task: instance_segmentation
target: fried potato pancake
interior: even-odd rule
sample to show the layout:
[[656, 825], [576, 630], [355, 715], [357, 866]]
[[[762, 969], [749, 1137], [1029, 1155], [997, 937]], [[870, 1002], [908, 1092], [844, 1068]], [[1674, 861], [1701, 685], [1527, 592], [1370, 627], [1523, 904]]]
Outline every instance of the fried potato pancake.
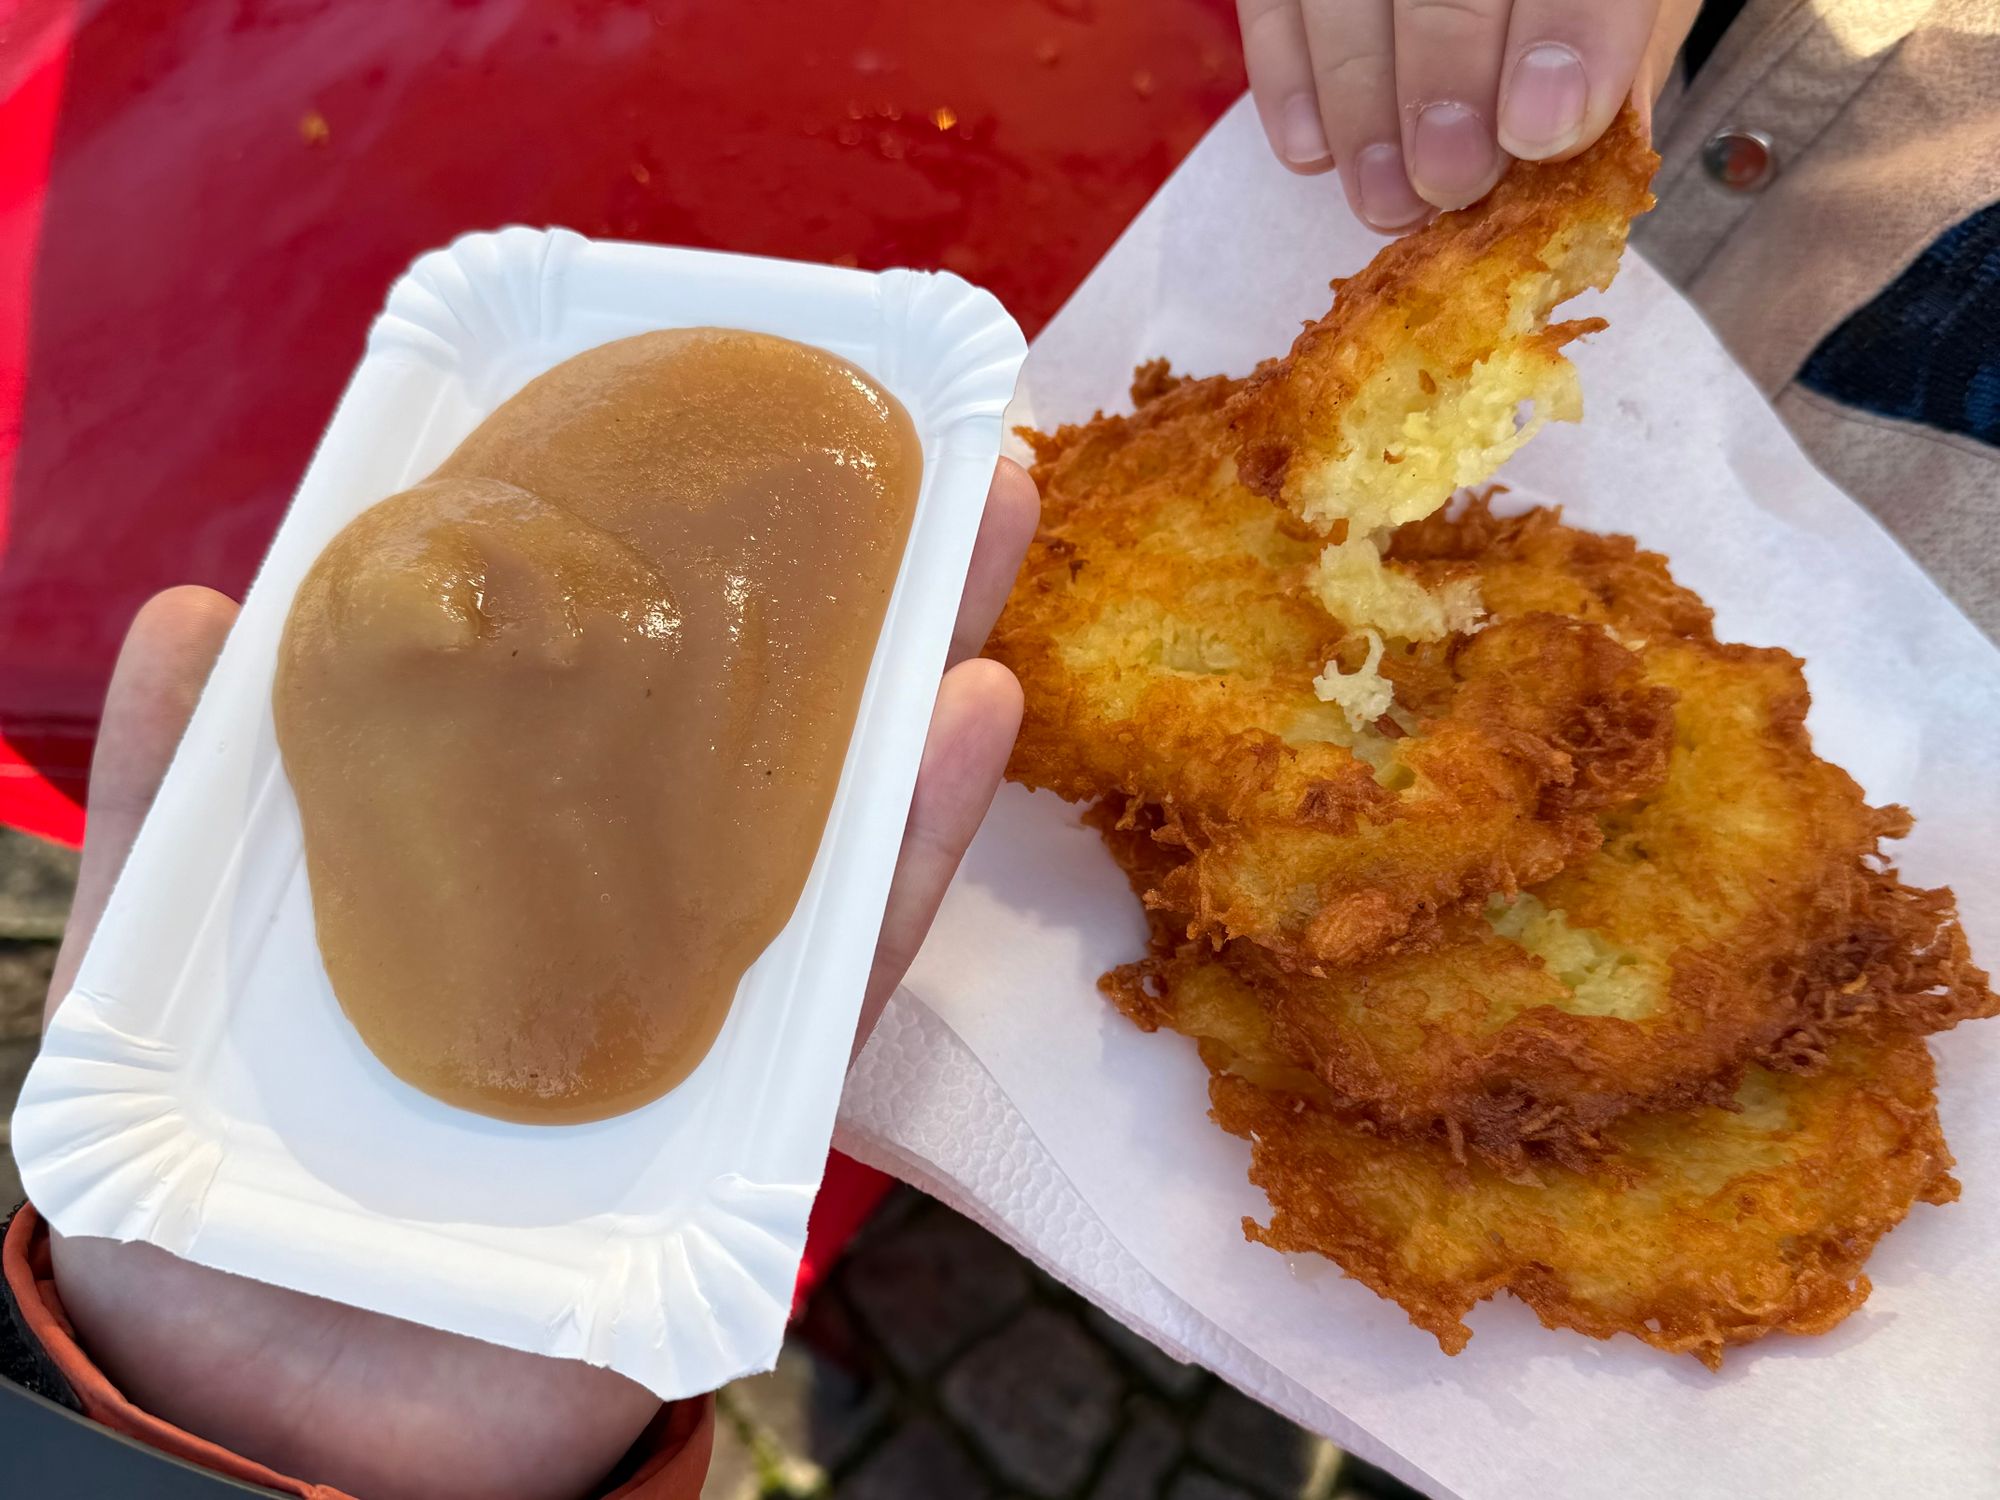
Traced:
[[[1488, 197], [1388, 246], [1359, 274], [1337, 284], [1333, 309], [1300, 333], [1288, 355], [1261, 367], [1229, 402], [1230, 448], [1247, 487], [1282, 503], [1320, 534], [1343, 522], [1356, 535], [1415, 521], [1443, 505], [1458, 488], [1483, 482], [1547, 419], [1576, 420], [1582, 411], [1575, 371], [1560, 351], [1571, 340], [1606, 326], [1596, 317], [1549, 325], [1551, 310], [1589, 287], [1606, 288], [1616, 272], [1630, 220], [1653, 205], [1649, 184], [1658, 164], [1637, 114], [1628, 107], [1591, 151], [1567, 163], [1516, 163]], [[1527, 423], [1516, 422], [1523, 402], [1534, 408]]]
[[1285, 1253], [1318, 1253], [1403, 1310], [1453, 1355], [1471, 1339], [1463, 1315], [1502, 1289], [1527, 1302], [1545, 1325], [1607, 1338], [1621, 1332], [1716, 1368], [1725, 1348], [1775, 1332], [1824, 1333], [1863, 1303], [1871, 1288], [1862, 1268], [1875, 1243], [1919, 1201], [1943, 1205], [1959, 1193], [1935, 1111], [1933, 1064], [1920, 1038], [1865, 1030], [1840, 1038], [1812, 1074], [1753, 1068], [1721, 1103], [1621, 1118], [1607, 1130], [1603, 1153], [1586, 1172], [1548, 1163], [1532, 1174], [1506, 1174], [1477, 1158], [1458, 1158], [1445, 1141], [1390, 1135], [1365, 1116], [1340, 1107], [1314, 1077], [1287, 1058], [1251, 991], [1226, 985], [1185, 997], [1175, 1027], [1196, 1038], [1211, 1073], [1211, 1114], [1220, 1126], [1252, 1143], [1251, 1179], [1270, 1198], [1271, 1223], [1244, 1220], [1245, 1237]]
[[[1907, 829], [1901, 809], [1872, 810], [1848, 775], [1814, 755], [1804, 724], [1808, 697], [1799, 662], [1784, 652], [1713, 643], [1700, 602], [1673, 584], [1662, 560], [1629, 542], [1565, 528], [1549, 511], [1498, 521], [1482, 499], [1451, 522], [1493, 554], [1477, 556], [1482, 588], [1493, 570], [1506, 572], [1495, 599], [1594, 611], [1611, 627], [1654, 635], [1641, 649], [1649, 679], [1675, 695], [1676, 740], [1661, 788], [1601, 817], [1602, 847], [1519, 898], [1446, 918], [1436, 944], [1313, 975], [1286, 972], [1252, 946], [1183, 942], [1171, 917], [1156, 928], [1155, 954], [1106, 978], [1112, 997], [1142, 1025], [1183, 1028], [1175, 1013], [1252, 1002], [1266, 1011], [1284, 1052], [1320, 1080], [1331, 1098], [1399, 1134], [1436, 1135], [1518, 1176], [1530, 1150], [1580, 1168], [1601, 1152], [1603, 1128], [1625, 1113], [1727, 1101], [1751, 1063], [1809, 1069], [1836, 1032], [1864, 1023], [1922, 1034], [2000, 1009], [1959, 928], [1949, 893], [1911, 890], [1878, 863], [1878, 841]], [[1097, 820], [1149, 906], [1174, 911], [1186, 870], [1159, 815], [1118, 804]], [[1433, 560], [1465, 561], [1436, 527], [1428, 545]]]
[[1677, 691], [1677, 740], [1661, 790], [1605, 817], [1603, 847], [1514, 902], [1459, 921], [1460, 941], [1323, 979], [1272, 974], [1263, 981], [1282, 1033], [1332, 1086], [1406, 1127], [1437, 1119], [1490, 1153], [1521, 1140], [1587, 1140], [1619, 1113], [1725, 1098], [1750, 1059], [1814, 1055], [1827, 1032], [1881, 1012], [1925, 1031], [1994, 1012], [1995, 1002], [1955, 920], [1948, 893], [1911, 891], [1875, 864], [1878, 840], [1908, 827], [1901, 809], [1872, 810], [1850, 777], [1813, 754], [1803, 723], [1808, 698], [1798, 662], [1784, 652], [1673, 642], [1646, 649], [1649, 676]]
[[1219, 958], [1201, 945], [1169, 941], [1150, 958], [1112, 971], [1102, 983], [1116, 1005], [1144, 1028], [1204, 1035], [1215, 1015], [1252, 1010], [1261, 1015], [1294, 1080], [1309, 1079], [1320, 1097], [1394, 1138], [1439, 1142], [1454, 1158], [1474, 1157], [1499, 1176], [1528, 1181], [1544, 1162], [1584, 1171], [1605, 1160], [1611, 1131], [1628, 1113], [1728, 1102], [1753, 1066], [1810, 1074], [1846, 1032], [1920, 1035], [1993, 1012], [1994, 1001], [1968, 956], [1946, 892], [1914, 891], [1877, 872], [1860, 884], [1849, 923], [1802, 950], [1773, 958], [1771, 983], [1750, 982], [1728, 997], [1746, 1008], [1713, 1023], [1683, 1010], [1672, 1023], [1644, 1025], [1613, 1013], [1621, 978], [1549, 962], [1533, 948], [1470, 921], [1461, 941], [1323, 981], [1277, 974], [1237, 950]]
[[[1156, 366], [1141, 372], [1138, 411], [1035, 437], [1044, 505], [1041, 528], [986, 652], [1016, 671], [1027, 706], [1009, 777], [1078, 801], [1122, 794], [1159, 807], [1189, 858], [1171, 898], [1194, 934], [1258, 942], [1288, 967], [1316, 970], [1432, 939], [1447, 912], [1543, 879], [1597, 846], [1596, 815], [1658, 783], [1671, 735], [1671, 693], [1645, 682], [1639, 659], [1600, 627], [1547, 612], [1523, 611], [1474, 635], [1401, 647], [1383, 664], [1405, 706], [1362, 733], [1311, 690], [1316, 664], [1358, 642], [1302, 585], [1317, 547], [1286, 514], [1231, 481], [1213, 463], [1228, 379], [1177, 380]], [[1454, 562], [1425, 560], [1420, 571], [1444, 581], [1465, 571]]]
[[[1437, 508], [1468, 470], [1422, 459], [1423, 443], [1464, 450], [1488, 402], [1504, 401], [1509, 437], [1485, 445], [1495, 463], [1515, 444], [1515, 403], [1571, 388], [1560, 344], [1597, 323], [1545, 328], [1550, 307], [1613, 273], [1629, 219], [1645, 207], [1653, 158], [1634, 122], [1624, 119], [1593, 151], [1570, 163], [1515, 172], [1487, 201], [1401, 241], [1339, 289], [1334, 311], [1248, 380], [1174, 378], [1162, 362], [1140, 369], [1132, 412], [1030, 437], [1044, 503], [1042, 527], [987, 649], [1020, 677], [1028, 704], [1010, 775], [1077, 801], [1119, 793], [1157, 806], [1189, 858], [1171, 896], [1194, 934], [1259, 943], [1284, 967], [1312, 972], [1432, 941], [1449, 914], [1548, 877], [1597, 847], [1596, 814], [1658, 783], [1670, 736], [1671, 694], [1645, 682], [1637, 659], [1595, 623], [1531, 610], [1472, 634], [1478, 601], [1453, 563], [1385, 564], [1371, 526]], [[1343, 513], [1329, 547], [1320, 512], [1274, 507], [1278, 469], [1332, 473], [1363, 429], [1394, 409], [1399, 434], [1364, 455], [1368, 472], [1425, 477], [1426, 503]], [[1261, 490], [1238, 479], [1246, 442], [1257, 451]], [[1353, 478], [1359, 495], [1389, 480]]]
[[1559, 507], [1538, 507], [1513, 515], [1496, 515], [1493, 504], [1505, 487], [1495, 486], [1467, 497], [1464, 503], [1398, 529], [1387, 551], [1394, 564], [1428, 580], [1455, 580], [1473, 576], [1491, 608], [1500, 616], [1547, 612], [1606, 626], [1622, 641], [1637, 644], [1669, 638], [1713, 643], [1712, 613], [1694, 592], [1673, 581], [1666, 558], [1639, 548], [1632, 537], [1592, 532], [1565, 525]]
[[1318, 1253], [1399, 1306], [1453, 1354], [1470, 1340], [1464, 1313], [1504, 1288], [1529, 1305], [1544, 1324], [1604, 1339], [1624, 1332], [1665, 1351], [1692, 1353], [1713, 1369], [1726, 1348], [1775, 1332], [1824, 1333], [1862, 1304], [1871, 1288], [1862, 1268], [1877, 1241], [1919, 1201], [1942, 1205], [1959, 1193], [1935, 1111], [1933, 1067], [1920, 1038], [1856, 1036], [1839, 1041], [1812, 1076], [1755, 1069], [1727, 1105], [1627, 1117], [1611, 1128], [1608, 1157], [1587, 1175], [1552, 1167], [1535, 1180], [1511, 1180], [1477, 1161], [1459, 1162], [1443, 1144], [1385, 1137], [1355, 1118], [1239, 1074], [1213, 1043], [1212, 1114], [1221, 1127], [1252, 1142], [1251, 1178], [1272, 1202], [1271, 1223], [1244, 1222], [1246, 1236], [1279, 1251]]
[[1565, 344], [1602, 321], [1548, 322], [1563, 300], [1610, 280], [1656, 161], [1629, 113], [1591, 151], [1564, 165], [1515, 167], [1488, 199], [1386, 249], [1279, 358], [1242, 380], [1175, 378], [1161, 361], [1138, 371], [1132, 413], [1033, 435], [1044, 522], [988, 648], [1021, 678], [1028, 708], [1009, 776], [1083, 802], [1149, 912], [1150, 954], [1099, 983], [1137, 1025], [1191, 1036], [1210, 1070], [1212, 1118], [1251, 1143], [1251, 1176], [1272, 1207], [1251, 1241], [1328, 1257], [1458, 1353], [1472, 1305], [1507, 1289], [1552, 1327], [1634, 1338], [1706, 1361], [1773, 1331], [1824, 1332], [1866, 1299], [1865, 1257], [1914, 1204], [1955, 1198], [1924, 1035], [2000, 1009], [1959, 928], [1950, 892], [1904, 887], [1879, 847], [1910, 826], [1811, 750], [1802, 664], [1788, 653], [1717, 642], [1709, 610], [1631, 539], [1575, 531], [1552, 509], [1498, 517], [1488, 495], [1446, 514], [1452, 491], [1483, 479], [1544, 420], [1580, 414]]

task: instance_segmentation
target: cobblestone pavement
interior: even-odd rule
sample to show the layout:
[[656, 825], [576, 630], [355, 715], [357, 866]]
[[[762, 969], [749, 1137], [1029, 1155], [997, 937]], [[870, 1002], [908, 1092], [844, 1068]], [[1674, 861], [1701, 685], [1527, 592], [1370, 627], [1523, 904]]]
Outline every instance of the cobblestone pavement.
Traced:
[[[775, 1370], [719, 1393], [717, 1449], [703, 1500], [1320, 1500], [1422, 1500], [1416, 1493], [1294, 1426], [1195, 1367], [1177, 1363], [1077, 1298], [968, 1221], [906, 1188], [894, 1194], [861, 1233], [793, 1329]], [[35, 1050], [41, 1007], [75, 876], [75, 856], [33, 839], [0, 829], [0, 1202], [18, 1202], [21, 1187], [6, 1147], [12, 1103]]]
[[0, 1198], [2, 1214], [23, 1196], [11, 1153], [11, 1108], [36, 1049], [43, 1003], [74, 884], [77, 864], [74, 853], [6, 829], [0, 829]]
[[764, 1500], [778, 1496], [839, 1500], [1419, 1500], [1418, 1493], [1303, 1431], [1198, 1368], [1175, 1362], [1050, 1279], [972, 1223], [910, 1189], [901, 1189], [864, 1228], [795, 1327], [774, 1373], [736, 1383], [720, 1394], [717, 1455], [703, 1500]]

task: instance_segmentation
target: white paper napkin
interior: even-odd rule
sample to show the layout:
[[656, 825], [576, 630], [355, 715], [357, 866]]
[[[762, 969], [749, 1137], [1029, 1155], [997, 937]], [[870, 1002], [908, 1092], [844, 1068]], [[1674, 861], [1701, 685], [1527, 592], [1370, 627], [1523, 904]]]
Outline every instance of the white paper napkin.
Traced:
[[[1944, 1126], [1959, 1160], [1965, 1200], [1942, 1210], [1920, 1205], [1873, 1257], [1874, 1297], [1838, 1330], [1818, 1339], [1773, 1338], [1731, 1354], [1721, 1375], [1624, 1339], [1605, 1344], [1543, 1328], [1506, 1298], [1475, 1311], [1471, 1349], [1449, 1360], [1399, 1312], [1315, 1257], [1288, 1258], [1243, 1241], [1238, 1221], [1267, 1207], [1247, 1180], [1248, 1148], [1206, 1120], [1206, 1073], [1186, 1040], [1138, 1032], [1094, 992], [1096, 975], [1141, 951], [1144, 925], [1120, 875], [1063, 803], [1004, 788], [904, 989], [849, 1079], [840, 1144], [964, 1210], [1142, 1332], [1444, 1500], [1863, 1495], [2000, 1495], [2000, 1023], [1938, 1038]], [[2000, 962], [2000, 656], [1866, 513], [1817, 474], [1690, 306], [1633, 253], [1600, 310], [1613, 326], [1578, 352], [1588, 413], [1581, 426], [1549, 428], [1504, 474], [1522, 500], [1560, 501], [1578, 523], [1636, 534], [1714, 605], [1724, 638], [1787, 646], [1808, 659], [1816, 742], [1880, 800], [1908, 802], [1920, 823], [1898, 856], [1912, 882], [1954, 884], [1977, 953]], [[1327, 306], [1326, 280], [1358, 269], [1378, 247], [1326, 180], [1293, 178], [1271, 161], [1247, 105], [1238, 105], [1183, 165], [1032, 348], [1017, 416], [1048, 424], [1123, 405], [1131, 366], [1161, 353], [1191, 373], [1244, 372]]]

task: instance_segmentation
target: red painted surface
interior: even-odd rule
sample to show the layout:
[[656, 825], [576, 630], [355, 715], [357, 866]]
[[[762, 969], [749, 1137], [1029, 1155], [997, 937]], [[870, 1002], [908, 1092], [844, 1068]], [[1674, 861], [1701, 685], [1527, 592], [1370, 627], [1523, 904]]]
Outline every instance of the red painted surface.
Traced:
[[889, 1177], [837, 1152], [832, 1152], [811, 1215], [806, 1246], [795, 1290], [793, 1309], [795, 1317], [839, 1256], [846, 1244], [867, 1220], [895, 1184]]
[[[1242, 85], [1228, 0], [66, 0], [0, 0], [0, 821], [76, 842], [97, 709], [126, 621], [158, 588], [191, 581], [242, 594], [392, 280], [416, 255], [465, 231], [520, 221], [618, 237], [863, 265], [950, 268], [994, 290], [1033, 334]], [[809, 1287], [887, 1188], [885, 1179], [836, 1155], [816, 1207], [801, 1288]]]
[[486, 0], [106, 0], [71, 10], [48, 0], [0, 0], [0, 129], [7, 196], [0, 225], [0, 435], [13, 447], [0, 497], [0, 737], [61, 796], [0, 765], [0, 818], [75, 837], [57, 801], [80, 802], [91, 730], [122, 626], [150, 592], [180, 581], [244, 590], [392, 278], [417, 254], [464, 231], [512, 222], [566, 225], [588, 233], [877, 266], [949, 267], [995, 290], [1030, 330], [1043, 322], [1241, 85], [1229, 0]]
[[[68, 56], [71, 16], [69, 3], [7, 6], [0, 0], [0, 560], [4, 560], [10, 518], [7, 500], [26, 402], [35, 257]], [[80, 841], [82, 829], [81, 789], [91, 743], [92, 721], [59, 723], [31, 707], [17, 715], [0, 708], [0, 821], [72, 843]], [[36, 650], [35, 641], [23, 638], [18, 649], [25, 655]], [[0, 647], [0, 662], [13, 646]]]

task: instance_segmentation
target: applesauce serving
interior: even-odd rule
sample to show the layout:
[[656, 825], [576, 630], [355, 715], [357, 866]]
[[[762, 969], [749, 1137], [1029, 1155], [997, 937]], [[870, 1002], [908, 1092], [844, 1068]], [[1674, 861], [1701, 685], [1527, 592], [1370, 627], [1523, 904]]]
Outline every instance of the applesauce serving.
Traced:
[[146, 1242], [195, 1263], [518, 1350], [605, 1365], [672, 1401], [769, 1367], [779, 1348], [1026, 340], [996, 298], [948, 273], [827, 267], [515, 227], [458, 237], [398, 278], [250, 589], [21, 1094], [13, 1146], [36, 1205], [57, 1233]]
[[367, 509], [335, 537], [305, 575], [284, 625], [272, 698], [279, 749], [300, 810], [317, 940], [337, 1001], [369, 1048], [398, 1077], [446, 1103], [507, 1120], [563, 1124], [622, 1114], [675, 1088], [709, 1052], [745, 971], [788, 921], [814, 862], [920, 490], [923, 450], [903, 406], [858, 368], [817, 348], [770, 335], [700, 328], [640, 334], [577, 355], [540, 376], [488, 417], [426, 481]]

